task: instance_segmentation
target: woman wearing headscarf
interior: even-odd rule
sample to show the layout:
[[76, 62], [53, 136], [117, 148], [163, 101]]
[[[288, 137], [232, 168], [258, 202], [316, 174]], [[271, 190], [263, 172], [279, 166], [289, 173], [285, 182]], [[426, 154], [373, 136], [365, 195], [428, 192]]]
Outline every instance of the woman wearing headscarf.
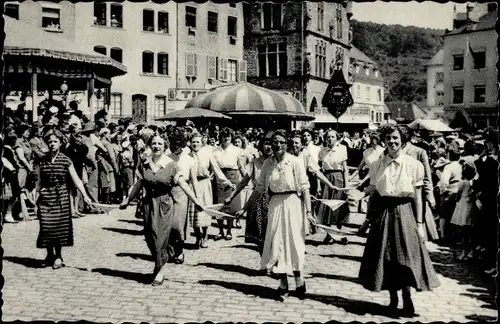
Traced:
[[40, 224], [39, 235], [37, 241], [37, 247], [47, 249], [47, 256], [43, 264], [44, 267], [52, 265], [53, 269], [61, 268], [64, 264], [61, 252], [63, 246], [73, 246], [74, 242], [73, 237], [73, 230], [70, 200], [70, 180], [77, 188], [83, 196], [84, 201], [88, 204], [92, 203], [70, 159], [60, 152], [61, 145], [64, 140], [64, 135], [57, 130], [50, 130], [45, 134], [44, 139], [49, 148], [49, 153], [41, 160], [37, 170], [38, 213]]
[[[220, 133], [220, 144], [213, 152], [215, 160], [227, 179], [232, 183], [232, 186], [228, 186], [226, 182], [222, 182], [218, 179], [216, 182], [216, 198], [217, 203], [223, 203], [231, 194], [233, 189], [240, 181], [245, 174], [245, 157], [242, 149], [237, 147], [232, 144], [232, 140], [234, 136], [233, 130], [229, 128], [224, 128]], [[219, 229], [219, 233], [215, 240], [218, 240], [224, 238], [231, 241], [232, 237], [231, 230], [233, 226], [233, 219], [227, 219], [228, 226], [227, 233], [224, 235], [223, 219], [217, 221]], [[224, 209], [229, 214], [234, 214], [242, 208], [241, 198], [233, 199], [231, 204]]]
[[304, 166], [296, 157], [287, 152], [287, 135], [285, 130], [277, 130], [272, 137], [273, 157], [265, 160], [256, 189], [257, 193], [254, 197], [266, 192], [269, 194], [268, 221], [260, 267], [280, 276], [280, 284], [277, 291], [281, 296], [289, 291], [288, 285], [287, 274], [293, 274], [296, 281], [296, 294], [301, 297], [306, 293], [306, 287], [303, 277], [303, 272], [305, 256], [305, 238], [308, 220], [315, 223], [311, 213], [311, 204], [309, 192], [309, 183]]
[[369, 171], [370, 185], [365, 189], [366, 193], [375, 193], [379, 198], [373, 201], [378, 205], [374, 207], [373, 221], [364, 250], [359, 275], [364, 288], [373, 291], [389, 290], [391, 300], [389, 306], [391, 311], [396, 312], [398, 305], [398, 291], [402, 289], [403, 305], [403, 315], [411, 316], [416, 312], [411, 298], [411, 286], [418, 291], [430, 290], [440, 285], [424, 242], [425, 234], [421, 191], [423, 186], [424, 168], [420, 162], [412, 157], [403, 153], [402, 148], [406, 140], [400, 127], [394, 126], [389, 126], [381, 130], [381, 138], [385, 141], [388, 153], [372, 164]]
[[187, 183], [181, 167], [170, 157], [165, 153], [167, 145], [164, 139], [158, 135], [154, 135], [149, 139], [148, 144], [152, 152], [146, 163], [140, 164], [138, 172], [138, 179], [127, 198], [122, 202], [120, 209], [125, 209], [133, 198], [144, 188], [146, 193], [143, 198], [144, 222], [144, 231], [147, 244], [155, 261], [152, 286], [163, 284], [167, 262], [176, 260], [175, 250], [171, 247], [178, 245], [179, 233], [184, 225], [181, 218], [185, 216], [187, 201], [179, 194], [180, 190], [201, 209], [201, 204]]
[[[253, 191], [251, 195], [241, 211], [236, 214], [239, 218], [246, 212], [245, 242], [256, 244], [261, 255], [263, 248], [266, 228], [267, 224], [268, 202], [269, 198], [267, 192], [260, 192]], [[247, 166], [247, 172], [245, 176], [225, 202], [226, 204], [230, 204], [233, 199], [246, 187], [250, 184], [254, 190], [260, 175], [265, 160], [272, 156], [271, 136], [261, 138], [258, 145], [260, 154], [258, 158], [252, 160]]]

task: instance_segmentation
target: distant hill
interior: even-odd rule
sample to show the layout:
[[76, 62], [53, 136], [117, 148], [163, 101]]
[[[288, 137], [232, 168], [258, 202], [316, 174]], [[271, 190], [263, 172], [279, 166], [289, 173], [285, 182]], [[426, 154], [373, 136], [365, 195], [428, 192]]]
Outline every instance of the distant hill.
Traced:
[[407, 102], [424, 100], [426, 96], [426, 64], [442, 45], [442, 37], [444, 30], [440, 30], [416, 27], [412, 26], [388, 25], [352, 20], [351, 22], [353, 33], [353, 45], [362, 51], [380, 65], [381, 72], [388, 84], [390, 90], [385, 101], [403, 101]]

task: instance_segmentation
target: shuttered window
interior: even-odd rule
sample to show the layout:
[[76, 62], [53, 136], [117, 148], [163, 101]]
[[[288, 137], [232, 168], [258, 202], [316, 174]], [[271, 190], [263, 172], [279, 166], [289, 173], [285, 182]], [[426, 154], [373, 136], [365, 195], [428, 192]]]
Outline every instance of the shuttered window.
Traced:
[[195, 53], [186, 53], [186, 58], [185, 56], [186, 62], [186, 76], [189, 77], [196, 77], [197, 75], [197, 54]]

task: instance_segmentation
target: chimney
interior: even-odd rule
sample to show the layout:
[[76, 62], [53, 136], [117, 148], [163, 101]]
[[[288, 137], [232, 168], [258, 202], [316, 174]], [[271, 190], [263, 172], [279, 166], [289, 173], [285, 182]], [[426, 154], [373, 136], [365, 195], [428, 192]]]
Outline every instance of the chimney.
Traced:
[[488, 13], [497, 11], [497, 3], [488, 3], [487, 9], [488, 7]]

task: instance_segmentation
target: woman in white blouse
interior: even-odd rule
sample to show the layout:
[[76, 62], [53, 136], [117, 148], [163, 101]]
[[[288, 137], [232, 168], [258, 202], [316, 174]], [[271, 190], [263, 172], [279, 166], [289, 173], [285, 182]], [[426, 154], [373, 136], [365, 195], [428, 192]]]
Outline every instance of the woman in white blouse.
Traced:
[[[232, 140], [234, 136], [233, 130], [229, 128], [224, 128], [220, 133], [220, 146], [214, 149], [213, 154], [215, 160], [227, 179], [234, 185], [229, 187], [227, 183], [217, 180], [216, 185], [216, 199], [217, 203], [223, 203], [231, 194], [233, 189], [241, 180], [246, 173], [245, 168], [245, 158], [243, 150], [233, 145]], [[227, 219], [228, 227], [227, 234], [224, 234], [224, 229], [223, 220], [217, 220], [219, 229], [219, 233], [215, 240], [218, 240], [224, 238], [231, 241], [232, 237], [231, 230], [233, 226], [233, 219]], [[238, 197], [233, 200], [231, 204], [225, 208], [225, 212], [233, 215], [241, 209], [243, 205], [240, 198]]]
[[[347, 148], [338, 141], [338, 136], [337, 132], [333, 130], [329, 130], [325, 135], [325, 141], [327, 145], [320, 151], [319, 158], [319, 163], [323, 173], [332, 184], [338, 188], [344, 188], [346, 185], [346, 180], [348, 176], [347, 159], [348, 159]], [[317, 219], [318, 223], [329, 226], [335, 223], [340, 230], [343, 223], [348, 221], [349, 211], [349, 206], [345, 204], [333, 212], [329, 207], [322, 204], [319, 208]], [[329, 199], [344, 200], [347, 198], [343, 191], [334, 190], [329, 187], [325, 186], [322, 195], [322, 199]], [[329, 243], [335, 241], [328, 233], [322, 242]], [[341, 242], [346, 245], [347, 239], [343, 238]]]
[[285, 131], [279, 130], [274, 133], [272, 140], [273, 157], [267, 159], [262, 168], [256, 191], [261, 193], [268, 192], [270, 197], [268, 209], [268, 221], [261, 263], [261, 269], [265, 269], [280, 276], [280, 285], [278, 289], [278, 294], [283, 295], [288, 292], [288, 285], [287, 274], [294, 274], [296, 282], [296, 292], [299, 297], [305, 296], [306, 288], [303, 276], [303, 271], [305, 255], [305, 237], [308, 220], [314, 222], [311, 216], [311, 204], [309, 190], [309, 183], [303, 163], [299, 162], [298, 158], [286, 152], [287, 144], [287, 135]]
[[410, 156], [403, 153], [401, 149], [404, 144], [401, 130], [396, 126], [390, 126], [381, 130], [381, 138], [385, 141], [387, 148], [387, 153], [371, 165], [369, 171], [370, 185], [365, 189], [365, 193], [372, 193], [378, 196], [374, 210], [374, 218], [362, 259], [359, 276], [365, 289], [373, 291], [389, 290], [391, 300], [388, 308], [393, 312], [397, 312], [398, 302], [398, 290], [402, 290], [403, 304], [403, 316], [413, 316], [415, 312], [409, 288], [413, 287], [418, 291], [427, 291], [440, 285], [424, 243], [425, 227], [423, 220], [421, 187], [423, 186], [424, 170], [422, 163]]

